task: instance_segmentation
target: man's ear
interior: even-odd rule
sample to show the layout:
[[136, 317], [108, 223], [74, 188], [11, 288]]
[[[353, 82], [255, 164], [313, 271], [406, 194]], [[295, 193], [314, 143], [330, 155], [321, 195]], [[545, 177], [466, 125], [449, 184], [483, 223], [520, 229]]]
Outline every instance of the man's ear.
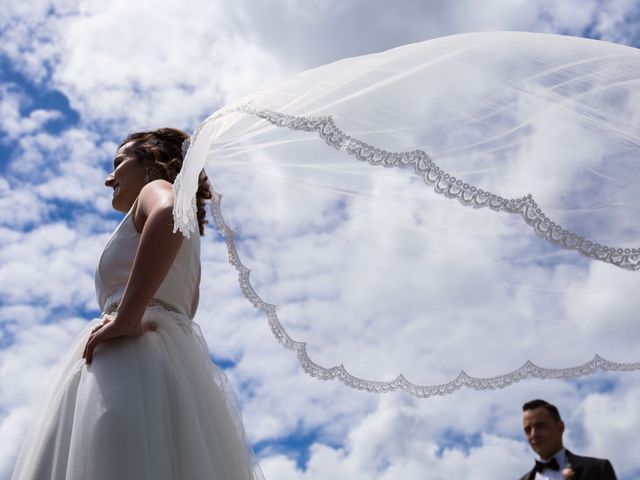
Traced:
[[559, 424], [560, 432], [563, 433], [564, 433], [565, 427], [565, 425], [563, 421], [561, 420], [560, 419]]

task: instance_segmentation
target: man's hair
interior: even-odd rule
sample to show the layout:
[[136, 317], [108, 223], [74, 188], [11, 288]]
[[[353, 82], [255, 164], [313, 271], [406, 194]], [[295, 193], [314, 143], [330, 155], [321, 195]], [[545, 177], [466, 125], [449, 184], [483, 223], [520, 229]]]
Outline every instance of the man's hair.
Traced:
[[535, 399], [525, 403], [522, 408], [523, 412], [539, 408], [544, 408], [552, 417], [556, 422], [561, 421], [561, 419], [558, 408], [544, 400], [539, 399]]

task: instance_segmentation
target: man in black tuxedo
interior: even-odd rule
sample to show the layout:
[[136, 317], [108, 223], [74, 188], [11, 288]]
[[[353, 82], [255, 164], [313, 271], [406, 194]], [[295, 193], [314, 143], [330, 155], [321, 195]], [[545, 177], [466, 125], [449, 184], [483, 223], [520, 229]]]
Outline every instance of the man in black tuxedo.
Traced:
[[539, 456], [533, 469], [521, 477], [520, 480], [617, 480], [611, 464], [609, 460], [578, 456], [570, 452], [563, 447], [563, 440], [564, 424], [556, 407], [543, 400], [533, 400], [523, 404], [523, 424], [525, 435], [532, 448]]

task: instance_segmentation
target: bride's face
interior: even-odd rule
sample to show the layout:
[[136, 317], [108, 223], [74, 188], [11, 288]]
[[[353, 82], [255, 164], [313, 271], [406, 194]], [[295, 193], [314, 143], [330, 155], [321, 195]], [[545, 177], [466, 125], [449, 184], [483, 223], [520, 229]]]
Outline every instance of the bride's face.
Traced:
[[123, 212], [128, 212], [145, 184], [145, 168], [140, 164], [136, 158], [127, 153], [127, 147], [132, 144], [129, 142], [118, 149], [114, 159], [114, 171], [108, 175], [105, 181], [105, 185], [113, 189], [112, 205], [114, 209]]

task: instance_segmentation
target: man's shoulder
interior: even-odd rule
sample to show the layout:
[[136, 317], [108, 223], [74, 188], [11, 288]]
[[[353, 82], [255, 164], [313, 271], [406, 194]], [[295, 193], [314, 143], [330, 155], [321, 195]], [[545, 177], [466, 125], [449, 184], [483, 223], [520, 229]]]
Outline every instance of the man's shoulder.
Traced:
[[[615, 479], [615, 475], [613, 469], [609, 460], [600, 458], [577, 455], [567, 450], [567, 459], [573, 468], [584, 469], [588, 471], [588, 478], [599, 478], [597, 477], [593, 477], [594, 470], [601, 472], [606, 476], [602, 478], [606, 480]], [[521, 476], [518, 480], [530, 480], [532, 472], [530, 469], [528, 472]]]
[[601, 464], [610, 462], [606, 459], [586, 456], [577, 455], [567, 450], [567, 458], [569, 463], [577, 465], [578, 464]]
[[574, 469], [578, 469], [582, 470], [585, 476], [585, 479], [612, 480], [616, 478], [614, 470], [609, 460], [601, 458], [580, 456], [567, 451], [568, 460]]

